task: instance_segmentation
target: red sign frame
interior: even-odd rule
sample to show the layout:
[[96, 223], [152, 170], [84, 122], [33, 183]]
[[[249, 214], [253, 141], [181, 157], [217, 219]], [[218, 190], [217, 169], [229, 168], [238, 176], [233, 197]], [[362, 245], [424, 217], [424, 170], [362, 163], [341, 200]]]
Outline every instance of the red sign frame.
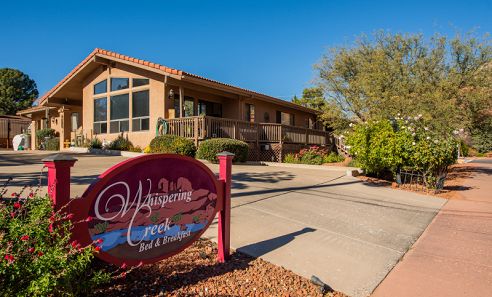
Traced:
[[[72, 232], [73, 238], [79, 241], [83, 245], [97, 244], [89, 232], [90, 226], [92, 223], [91, 208], [97, 196], [107, 186], [122, 174], [128, 174], [129, 170], [141, 166], [146, 163], [154, 161], [159, 162], [166, 160], [174, 160], [182, 166], [187, 167], [192, 171], [201, 171], [202, 178], [207, 178], [214, 188], [217, 196], [215, 203], [212, 219], [208, 220], [205, 227], [191, 237], [188, 241], [172, 252], [151, 258], [144, 259], [116, 257], [104, 251], [100, 251], [96, 256], [103, 260], [119, 266], [124, 263], [130, 266], [153, 263], [175, 255], [191, 245], [195, 241], [207, 230], [216, 214], [220, 212], [219, 219], [219, 261], [223, 262], [229, 255], [229, 250], [230, 192], [230, 168], [233, 155], [224, 155], [218, 158], [221, 160], [221, 176], [218, 180], [216, 175], [203, 163], [192, 158], [180, 155], [170, 154], [150, 154], [126, 160], [110, 168], [100, 175], [97, 180], [90, 185], [81, 198], [72, 200], [68, 207], [70, 212], [74, 213], [74, 228]], [[228, 168], [228, 173], [224, 173], [226, 168]], [[227, 212], [223, 211], [227, 205]]]

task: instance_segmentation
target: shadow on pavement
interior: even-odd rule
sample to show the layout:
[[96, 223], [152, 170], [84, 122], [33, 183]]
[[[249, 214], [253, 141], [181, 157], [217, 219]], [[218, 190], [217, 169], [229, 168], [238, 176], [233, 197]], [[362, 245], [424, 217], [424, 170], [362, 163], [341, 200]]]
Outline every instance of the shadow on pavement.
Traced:
[[253, 172], [246, 172], [236, 173], [231, 176], [233, 181], [232, 185], [232, 189], [244, 189], [248, 188], [247, 182], [254, 182], [273, 183], [277, 183], [294, 179], [296, 175], [290, 172], [284, 171], [277, 171], [273, 172], [259, 172], [261, 173]]
[[316, 229], [307, 227], [298, 231], [287, 234], [277, 237], [252, 244], [244, 246], [238, 249], [238, 251], [255, 257], [260, 257], [287, 244], [294, 240], [298, 236], [307, 233], [316, 231]]

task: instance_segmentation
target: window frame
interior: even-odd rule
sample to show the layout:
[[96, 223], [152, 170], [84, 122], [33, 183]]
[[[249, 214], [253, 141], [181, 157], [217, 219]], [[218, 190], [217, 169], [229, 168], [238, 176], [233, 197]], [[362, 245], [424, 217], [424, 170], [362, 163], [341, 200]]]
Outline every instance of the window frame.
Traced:
[[[131, 80], [131, 78], [129, 77], [109, 77], [110, 86], [109, 87], [109, 92], [115, 92], [127, 90], [133, 89], [132, 88], [131, 84], [130, 86]], [[113, 90], [113, 79], [126, 79], [127, 81], [127, 86], [126, 88], [118, 89]]]
[[[150, 131], [150, 89], [145, 89], [141, 90], [133, 91], [131, 93], [131, 99], [132, 111], [131, 118], [132, 124], [131, 131], [134, 132], [141, 132]], [[146, 116], [134, 116], [134, 94], [140, 92], [147, 92], [148, 94], [148, 99], [147, 97], [148, 103], [148, 115]], [[148, 125], [147, 129], [142, 129], [142, 123], [144, 120], [148, 120]], [[139, 125], [139, 129], [137, 130], [135, 129], [134, 124], [134, 120], [138, 120]]]
[[[108, 93], [108, 78], [105, 79], [93, 84], [93, 96], [96, 96]], [[105, 82], [105, 91], [103, 92], [96, 93], [96, 86], [104, 82]]]
[[[108, 114], [108, 97], [106, 96], [102, 97], [94, 98], [93, 101], [93, 128], [94, 134], [98, 135], [99, 134], [107, 134], [108, 132], [108, 124], [107, 120]], [[96, 111], [96, 100], [104, 100], [102, 99], [106, 100], [106, 119], [102, 120], [96, 121], [96, 115], [95, 117]], [[96, 133], [95, 125], [99, 125], [99, 133]], [[105, 127], [105, 132], [102, 132], [102, 125], [105, 124], [106, 128]]]

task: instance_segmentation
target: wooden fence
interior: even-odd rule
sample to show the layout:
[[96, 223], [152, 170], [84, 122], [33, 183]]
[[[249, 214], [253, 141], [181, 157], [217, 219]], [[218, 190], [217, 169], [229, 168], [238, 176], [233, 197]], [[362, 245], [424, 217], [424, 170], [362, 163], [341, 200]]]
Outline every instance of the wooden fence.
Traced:
[[194, 139], [196, 143], [201, 140], [212, 138], [231, 138], [241, 140], [246, 142], [267, 143], [285, 143], [311, 145], [331, 145], [331, 133], [324, 131], [286, 125], [273, 123], [253, 123], [244, 121], [206, 116], [189, 117], [172, 119], [168, 119], [168, 134]]
[[30, 120], [11, 118], [0, 118], [0, 147], [9, 148], [11, 147], [11, 143], [14, 136], [25, 132], [31, 123]]

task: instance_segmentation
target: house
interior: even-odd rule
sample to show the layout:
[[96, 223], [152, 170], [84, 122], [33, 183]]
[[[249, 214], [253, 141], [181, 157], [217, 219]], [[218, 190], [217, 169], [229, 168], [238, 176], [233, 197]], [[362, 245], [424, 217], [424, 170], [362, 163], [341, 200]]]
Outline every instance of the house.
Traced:
[[18, 112], [19, 115], [26, 116], [32, 120], [32, 148], [36, 147], [35, 131], [47, 127], [55, 129], [59, 135], [61, 149], [71, 145], [82, 145], [84, 141], [96, 137], [110, 142], [123, 132], [135, 146], [146, 147], [155, 136], [159, 118], [165, 119], [164, 133], [184, 136], [193, 139], [197, 144], [204, 139], [218, 137], [228, 137], [243, 140], [250, 144], [251, 159], [281, 160], [284, 152], [297, 150], [307, 145], [331, 145], [331, 137], [329, 133], [321, 130], [317, 122], [317, 111], [263, 94], [234, 86], [154, 63], [97, 48], [57, 84], [39, 99], [37, 106]]

